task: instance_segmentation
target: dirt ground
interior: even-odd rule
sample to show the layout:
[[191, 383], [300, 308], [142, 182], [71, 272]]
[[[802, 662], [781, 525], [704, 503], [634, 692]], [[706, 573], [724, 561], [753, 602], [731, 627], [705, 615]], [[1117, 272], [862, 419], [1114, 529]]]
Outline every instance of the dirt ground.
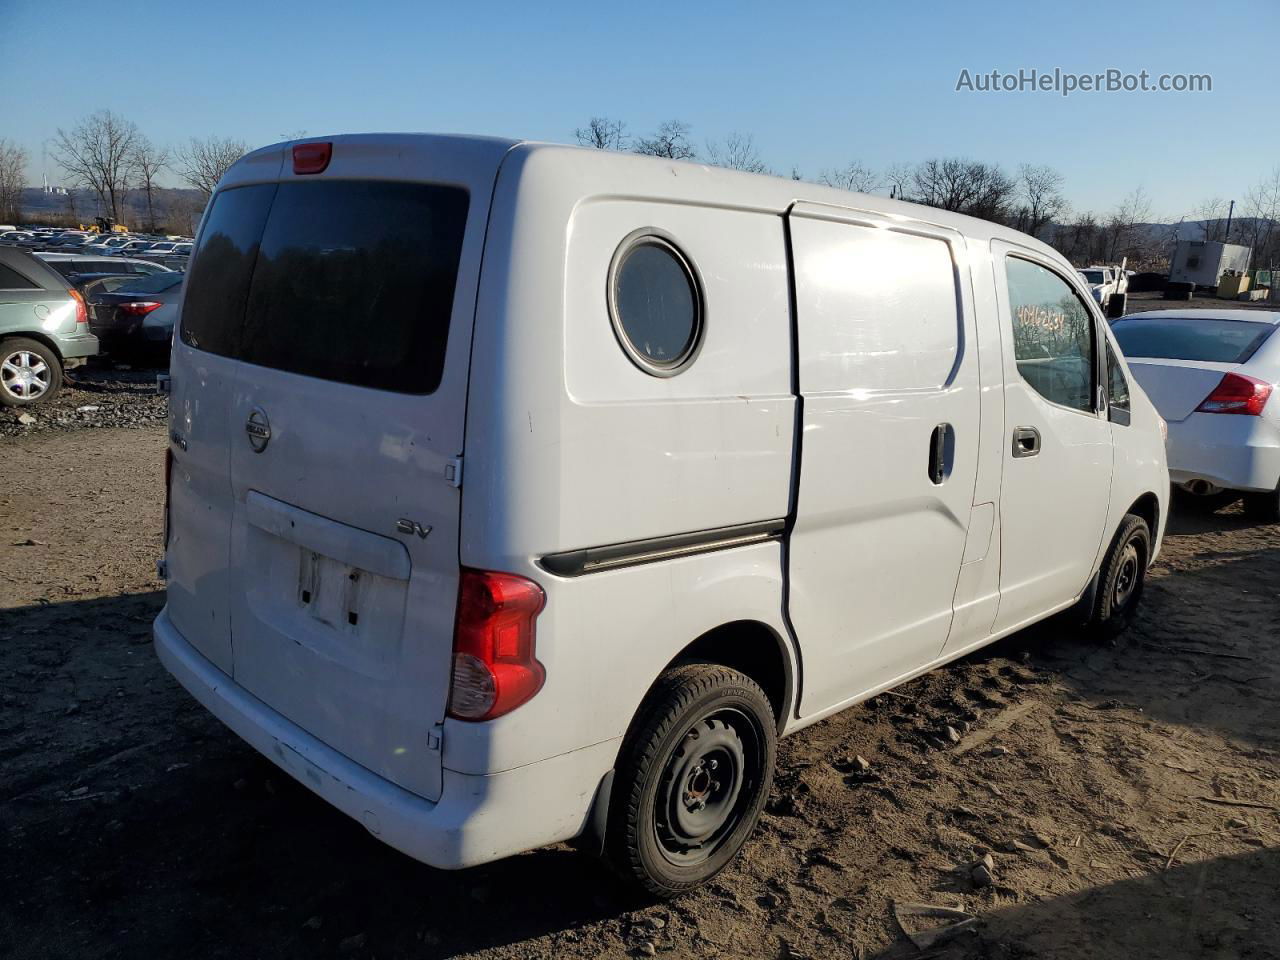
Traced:
[[[1280, 945], [1280, 527], [1250, 526], [1237, 510], [1175, 514], [1138, 623], [1114, 648], [1092, 645], [1067, 623], [1036, 627], [783, 741], [775, 791], [760, 829], [739, 860], [707, 889], [665, 906], [630, 900], [597, 864], [563, 846], [458, 874], [440, 873], [396, 854], [283, 774], [211, 718], [161, 669], [149, 645], [149, 623], [163, 602], [153, 563], [161, 549], [163, 426], [141, 422], [133, 429], [55, 429], [0, 439], [0, 857], [0, 956], [19, 958], [260, 957], [614, 957], [1097, 958], [1278, 958]], [[972, 931], [921, 952], [903, 935], [893, 906], [915, 901], [955, 906], [979, 919]], [[980, 887], [970, 866], [990, 851], [992, 881]]]

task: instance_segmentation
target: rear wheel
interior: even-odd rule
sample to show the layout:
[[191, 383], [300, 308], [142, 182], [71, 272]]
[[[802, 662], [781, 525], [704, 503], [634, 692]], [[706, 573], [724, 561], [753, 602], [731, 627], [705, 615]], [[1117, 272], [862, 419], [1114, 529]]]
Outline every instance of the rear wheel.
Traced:
[[750, 678], [725, 666], [691, 663], [663, 673], [644, 702], [621, 749], [613, 792], [605, 850], [615, 869], [649, 893], [662, 898], [674, 897], [707, 881], [731, 861], [755, 827], [771, 784], [776, 753], [776, 728], [772, 707], [760, 687]]
[[1148, 560], [1151, 554], [1151, 535], [1145, 519], [1133, 514], [1127, 514], [1123, 520], [1100, 570], [1098, 590], [1091, 627], [1105, 639], [1113, 638], [1129, 626], [1140, 602], [1144, 587]]
[[56, 394], [62, 383], [62, 368], [60, 360], [50, 348], [35, 340], [18, 337], [0, 340], [0, 405], [15, 407], [29, 406], [49, 399]]
[[1252, 519], [1265, 523], [1280, 523], [1280, 486], [1277, 490], [1266, 493], [1245, 493], [1243, 504], [1246, 515]]

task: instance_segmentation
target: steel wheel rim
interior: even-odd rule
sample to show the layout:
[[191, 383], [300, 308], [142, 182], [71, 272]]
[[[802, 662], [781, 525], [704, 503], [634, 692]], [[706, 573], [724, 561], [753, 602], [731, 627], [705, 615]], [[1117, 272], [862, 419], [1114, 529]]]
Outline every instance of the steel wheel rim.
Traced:
[[1114, 606], [1119, 609], [1124, 607], [1128, 603], [1135, 593], [1140, 574], [1140, 558], [1138, 548], [1134, 541], [1129, 541], [1122, 552], [1114, 590]]
[[0, 363], [0, 384], [9, 395], [17, 399], [32, 400], [44, 395], [49, 389], [51, 377], [50, 366], [37, 354], [28, 350], [17, 350], [7, 355]]
[[713, 857], [735, 831], [759, 789], [763, 736], [753, 719], [738, 709], [721, 709], [691, 724], [664, 765], [655, 802], [654, 832], [658, 847], [669, 862], [682, 867], [697, 865]]

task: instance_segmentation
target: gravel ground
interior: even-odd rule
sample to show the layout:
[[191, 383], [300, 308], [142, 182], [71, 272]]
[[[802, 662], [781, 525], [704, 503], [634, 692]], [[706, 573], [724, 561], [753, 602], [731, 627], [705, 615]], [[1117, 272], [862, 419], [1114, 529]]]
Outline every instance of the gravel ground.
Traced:
[[[85, 428], [150, 427], [163, 424], [167, 416], [167, 397], [157, 393], [156, 377], [160, 370], [100, 365], [96, 363], [67, 371], [62, 390], [50, 401], [21, 409], [0, 407], [0, 438], [21, 436], [53, 430], [62, 431]], [[36, 419], [28, 424], [18, 419], [23, 413]]]
[[[161, 550], [163, 428], [151, 423], [141, 429], [59, 430], [0, 440], [0, 449], [38, 482], [5, 485], [0, 499], [0, 955], [17, 958], [255, 957], [688, 957], [1029, 958], [1280, 958], [1280, 645], [1280, 528], [1249, 525], [1234, 506], [1214, 514], [1176, 514], [1137, 623], [1116, 647], [1093, 646], [1068, 624], [1041, 625], [784, 740], [775, 791], [760, 829], [737, 862], [706, 889], [664, 906], [632, 900], [592, 861], [560, 846], [458, 874], [439, 873], [395, 853], [283, 774], [217, 723], [165, 674], [149, 646], [149, 624], [163, 601], [152, 563]], [[894, 905], [914, 901], [948, 905], [979, 918], [972, 931], [922, 953], [904, 935]], [[148, 404], [126, 388], [120, 407]], [[989, 876], [972, 866], [990, 853]]]

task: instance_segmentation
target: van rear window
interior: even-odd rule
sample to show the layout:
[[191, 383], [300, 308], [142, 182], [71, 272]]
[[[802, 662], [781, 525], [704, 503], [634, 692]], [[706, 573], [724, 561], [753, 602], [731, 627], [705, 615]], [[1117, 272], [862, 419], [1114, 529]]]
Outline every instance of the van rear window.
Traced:
[[188, 345], [264, 367], [360, 386], [414, 394], [432, 393], [441, 379], [469, 199], [465, 190], [437, 185], [356, 181], [311, 181], [232, 188], [218, 195], [208, 216], [190, 274], [181, 323], [181, 337]]

